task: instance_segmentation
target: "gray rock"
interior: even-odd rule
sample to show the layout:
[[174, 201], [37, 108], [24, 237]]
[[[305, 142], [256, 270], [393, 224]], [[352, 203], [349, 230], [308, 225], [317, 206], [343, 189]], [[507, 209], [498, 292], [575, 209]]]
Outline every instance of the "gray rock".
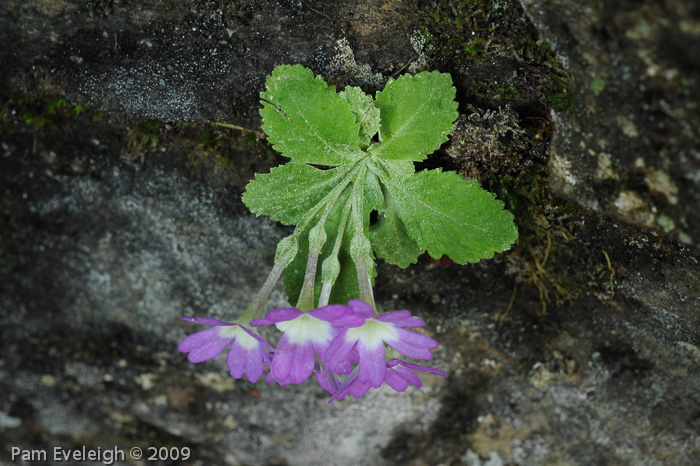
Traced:
[[700, 13], [694, 3], [685, 1], [600, 3], [596, 2], [521, 0], [526, 12], [569, 74], [568, 89], [574, 102], [567, 112], [553, 112], [555, 127], [551, 148], [550, 179], [555, 193], [602, 214], [611, 215], [636, 225], [655, 228], [697, 248], [700, 235], [700, 222], [695, 212], [700, 204], [700, 114], [696, 97], [700, 89], [700, 71], [696, 65], [700, 56]]
[[[371, 91], [403, 67], [416, 70], [431, 64], [414, 31], [424, 16], [435, 17], [429, 6], [413, 9], [402, 3], [312, 2], [166, 2], [27, 2], [2, 4], [0, 32], [3, 89], [0, 128], [0, 396], [0, 462], [10, 464], [13, 445], [28, 452], [64, 448], [122, 449], [127, 458], [131, 447], [189, 449], [190, 459], [173, 464], [410, 465], [502, 464], [507, 465], [700, 464], [700, 326], [700, 271], [698, 250], [650, 233], [553, 199], [543, 187], [528, 198], [532, 220], [521, 217], [521, 240], [512, 250], [479, 264], [441, 268], [425, 257], [405, 271], [380, 262], [375, 296], [383, 309], [408, 309], [426, 320], [425, 331], [441, 342], [432, 364], [449, 372], [448, 379], [425, 375], [423, 387], [398, 393], [384, 387], [361, 398], [327, 404], [328, 395], [313, 382], [288, 387], [230, 379], [222, 359], [194, 365], [176, 350], [179, 340], [199, 327], [178, 319], [185, 314], [234, 319], [266, 277], [277, 243], [289, 230], [248, 212], [239, 197], [249, 178], [281, 161], [257, 135], [196, 124], [172, 124], [142, 119], [227, 121], [258, 131], [257, 96], [268, 72], [279, 62], [306, 64], [338, 85], [358, 84]], [[544, 65], [529, 63], [504, 77], [522, 91], [516, 106], [478, 110], [476, 131], [461, 120], [463, 140], [487, 133], [507, 159], [494, 169], [487, 150], [473, 154], [481, 175], [516, 172], [534, 163], [523, 131], [515, 127], [528, 106], [542, 106]], [[615, 206], [619, 191], [596, 188], [599, 166], [578, 165], [565, 150], [567, 126], [581, 116], [577, 97], [570, 112], [556, 113], [552, 176], [558, 193], [577, 188], [576, 200], [588, 207]], [[694, 188], [677, 193], [679, 201], [671, 215], [657, 200], [672, 191], [641, 186], [652, 168], [680, 187], [680, 172], [666, 165], [676, 159], [690, 175], [693, 168], [674, 151], [690, 133], [672, 124], [665, 157], [614, 169], [621, 181], [642, 169], [641, 184], [628, 187], [647, 204], [672, 219], [677, 229], [693, 235], [681, 220]], [[470, 62], [453, 70], [461, 103], [471, 103], [469, 72], [500, 80], [503, 69], [522, 58], [501, 54], [500, 44], [487, 63]], [[636, 89], [622, 95], [614, 81], [598, 92], [611, 102], [589, 101], [584, 108], [637, 109]], [[526, 8], [558, 53], [571, 38], [559, 29], [546, 30], [532, 2]], [[586, 141], [614, 140], [617, 118], [587, 126]], [[529, 30], [518, 2], [504, 0], [488, 19], [509, 18]], [[556, 161], [568, 156], [578, 178], [592, 181], [592, 189], [568, 183], [557, 171]], [[583, 96], [581, 75], [573, 53], [565, 64], [571, 71], [570, 91]], [[539, 5], [551, 20], [569, 21], [563, 1]], [[17, 97], [24, 93], [48, 93], [94, 109], [81, 111], [58, 100]], [[630, 148], [658, 141], [658, 132], [631, 138]], [[288, 306], [281, 286], [276, 288], [268, 307]], [[455, 136], [448, 153], [457, 161], [465, 152]], [[457, 11], [457, 2], [442, 2], [442, 18]], [[609, 56], [590, 38], [592, 55]], [[631, 209], [625, 208], [614, 214], [626, 219]], [[429, 164], [453, 159], [437, 155]], [[543, 131], [538, 152], [548, 142]]]
[[[378, 13], [371, 4], [325, 2], [311, 7], [300, 1], [267, 1], [231, 1], [220, 5], [213, 2], [147, 1], [126, 5], [119, 2], [69, 1], [54, 2], [48, 7], [44, 1], [7, 2], [0, 17], [0, 60], [4, 67], [0, 88], [21, 93], [43, 92], [64, 96], [71, 102], [109, 112], [132, 114], [168, 121], [224, 121], [250, 128], [259, 127], [258, 100], [265, 78], [277, 65], [300, 63], [328, 77], [336, 76], [346, 83], [383, 87], [384, 78], [356, 63], [369, 60], [378, 65], [378, 71], [390, 74], [413, 59], [415, 53], [408, 40], [416, 27], [405, 21], [408, 7], [398, 4], [392, 8]], [[343, 38], [352, 40], [356, 47], [352, 51]]]

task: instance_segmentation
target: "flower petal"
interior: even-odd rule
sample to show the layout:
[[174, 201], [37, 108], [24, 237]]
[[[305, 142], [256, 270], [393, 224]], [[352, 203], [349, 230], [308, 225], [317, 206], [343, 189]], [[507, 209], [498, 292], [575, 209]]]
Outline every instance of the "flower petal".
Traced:
[[416, 387], [422, 387], [422, 382], [418, 376], [410, 369], [406, 367], [402, 366], [398, 366], [392, 369], [388, 369], [388, 371], [394, 371], [405, 380], [412, 385]]
[[358, 371], [356, 367], [353, 372], [347, 376], [341, 385], [333, 395], [328, 402], [329, 403], [337, 399], [342, 399], [349, 394], [353, 383], [357, 381], [357, 377]]
[[[220, 329], [217, 327], [210, 327], [212, 328], [205, 329], [190, 335], [183, 339], [178, 346], [179, 352], [187, 353], [212, 341], [220, 339]], [[230, 343], [231, 339], [228, 340]]]
[[245, 372], [249, 381], [255, 383], [262, 375], [264, 371], [264, 362], [262, 354], [265, 352], [261, 345], [258, 348], [252, 349], [247, 352], [247, 357], [245, 363]]
[[253, 331], [242, 325], [240, 325], [240, 328], [246, 332], [248, 334], [260, 342], [263, 346], [271, 351], [274, 351], [274, 348], [269, 344], [259, 335]]
[[347, 376], [343, 383], [330, 399], [329, 403], [337, 399], [344, 399], [348, 394], [352, 394], [355, 399], [359, 398], [367, 392], [371, 387], [370, 383], [362, 382], [357, 378], [358, 374], [357, 367], [351, 374]]
[[340, 387], [340, 383], [335, 375], [331, 374], [323, 363], [315, 363], [313, 371], [320, 386], [327, 391], [332, 394], [336, 393]]
[[333, 371], [331, 372], [338, 374], [345, 375], [350, 374], [353, 370], [353, 366], [352, 362], [350, 358], [349, 358], [336, 365]]
[[291, 344], [303, 344], [310, 342], [328, 344], [335, 336], [339, 331], [325, 320], [318, 319], [308, 313], [304, 313], [293, 320], [278, 322], [275, 326], [287, 336]]
[[349, 340], [346, 338], [348, 330], [347, 329], [340, 332], [332, 341], [321, 358], [325, 363], [330, 371], [341, 373], [337, 370], [345, 364], [352, 350], [356, 344], [356, 340]]
[[410, 311], [395, 311], [384, 314], [376, 318], [376, 320], [384, 322], [388, 322], [392, 323], [397, 326], [407, 328], [416, 328], [424, 326], [425, 322], [421, 319], [416, 317], [411, 316]]
[[386, 366], [384, 346], [383, 344], [373, 347], [367, 347], [360, 342], [358, 345], [358, 349], [360, 356], [360, 361], [358, 375], [358, 380], [364, 383], [368, 383], [375, 388], [380, 387], [384, 380], [387, 368]]
[[416, 364], [397, 359], [393, 359], [386, 364], [389, 369], [398, 365], [413, 371], [418, 371], [429, 372], [433, 374], [442, 376], [447, 378], [447, 373], [443, 370], [426, 366]]
[[427, 360], [432, 359], [433, 355], [429, 350], [438, 347], [438, 342], [428, 336], [424, 335], [397, 327], [396, 331], [398, 335], [397, 339], [386, 340], [387, 343], [401, 353], [410, 358]]
[[239, 345], [235, 340], [228, 353], [226, 361], [231, 376], [235, 379], [241, 378], [245, 371], [245, 362], [248, 356], [248, 351]]
[[432, 338], [426, 335], [413, 331], [398, 328], [397, 331], [400, 340], [417, 348], [433, 349], [439, 346], [438, 342]]
[[295, 345], [295, 352], [289, 375], [294, 383], [301, 383], [308, 379], [313, 371], [314, 365], [314, 351], [311, 342]]
[[309, 314], [315, 317], [329, 322], [336, 327], [354, 327], [361, 326], [365, 321], [364, 317], [354, 314], [348, 306], [340, 305], [328, 305], [323, 307], [309, 311]]
[[348, 301], [348, 305], [354, 314], [358, 315], [365, 318], [370, 318], [374, 317], [374, 310], [371, 305], [361, 300], [352, 299]]
[[274, 324], [279, 322], [291, 320], [297, 317], [303, 313], [298, 309], [294, 308], [284, 308], [280, 309], [275, 309], [268, 312], [264, 318], [256, 319], [249, 322], [249, 326], [255, 327], [264, 326]]
[[349, 393], [355, 398], [357, 399], [364, 395], [372, 387], [370, 383], [364, 383], [358, 380], [356, 380], [350, 387]]
[[190, 362], [197, 363], [213, 359], [217, 357], [231, 342], [233, 339], [218, 338], [218, 339], [211, 340], [205, 344], [189, 352], [188, 359]]
[[282, 384], [281, 381], [285, 380], [289, 375], [294, 356], [293, 347], [289, 342], [287, 335], [283, 334], [279, 341], [274, 355], [272, 361], [271, 369], [275, 379]]
[[[394, 369], [387, 369], [385, 381], [390, 387], [397, 391], [402, 392], [406, 390], [408, 386], [408, 381], [403, 377]], [[407, 370], [410, 372], [410, 370], [406, 369]], [[401, 366], [398, 367], [401, 368]]]

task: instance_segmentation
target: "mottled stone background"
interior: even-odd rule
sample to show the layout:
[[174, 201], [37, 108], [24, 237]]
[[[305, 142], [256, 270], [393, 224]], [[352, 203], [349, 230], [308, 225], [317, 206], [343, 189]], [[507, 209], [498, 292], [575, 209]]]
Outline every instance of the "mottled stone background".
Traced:
[[[700, 7], [692, 1], [323, 1], [0, 1], [0, 464], [45, 464], [10, 459], [12, 449], [169, 447], [190, 448], [190, 460], [150, 462], [128, 458], [121, 464], [260, 465], [700, 465], [700, 222], [700, 153], [697, 97], [700, 93]], [[175, 347], [196, 326], [178, 320], [184, 314], [233, 319], [262, 284], [285, 227], [249, 213], [239, 198], [248, 180], [285, 160], [272, 151], [260, 131], [258, 96], [271, 69], [282, 63], [303, 63], [338, 87], [353, 84], [373, 93], [397, 74], [435, 68], [453, 74], [461, 114], [450, 142], [417, 168], [443, 167], [480, 180], [513, 210], [522, 236], [511, 250], [479, 264], [461, 266], [424, 257], [406, 271], [379, 261], [376, 295], [383, 309], [409, 309], [426, 320], [425, 332], [441, 342], [432, 363], [448, 372], [448, 379], [426, 374], [423, 387], [398, 394], [387, 388], [327, 405], [327, 394], [313, 383], [285, 387], [230, 379], [223, 360], [193, 365]], [[269, 307], [287, 306], [282, 286], [274, 291]], [[226, 122], [246, 129], [225, 129], [210, 122]]]

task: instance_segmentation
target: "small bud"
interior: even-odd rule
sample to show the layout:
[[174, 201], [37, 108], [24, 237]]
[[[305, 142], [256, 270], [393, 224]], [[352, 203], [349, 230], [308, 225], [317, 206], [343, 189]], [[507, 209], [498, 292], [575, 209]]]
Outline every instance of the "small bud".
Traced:
[[309, 235], [309, 249], [316, 252], [320, 254], [322, 248], [325, 243], [327, 238], [327, 234], [323, 225], [319, 223], [310, 230]]
[[322, 279], [324, 283], [334, 283], [338, 276], [339, 275], [341, 266], [337, 256], [330, 256], [325, 259], [322, 264]]
[[275, 264], [281, 264], [285, 268], [291, 263], [296, 256], [298, 251], [298, 241], [295, 235], [291, 235], [281, 240], [278, 244], [275, 256]]
[[351, 241], [350, 249], [351, 257], [356, 264], [362, 263], [368, 267], [371, 267], [372, 263], [372, 253], [371, 244], [368, 238], [362, 234], [356, 234]]

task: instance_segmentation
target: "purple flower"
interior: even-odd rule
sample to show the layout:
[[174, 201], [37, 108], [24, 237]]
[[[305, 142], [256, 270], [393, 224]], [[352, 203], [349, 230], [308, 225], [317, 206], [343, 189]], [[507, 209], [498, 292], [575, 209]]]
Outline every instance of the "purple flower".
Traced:
[[316, 361], [313, 371], [320, 386], [327, 391], [332, 395], [336, 393], [339, 389], [341, 385], [339, 381], [336, 376], [328, 371], [325, 365], [321, 362]]
[[[380, 387], [387, 377], [387, 367], [384, 344], [388, 344], [407, 357], [429, 361], [433, 356], [430, 350], [438, 346], [438, 342], [427, 336], [405, 329], [421, 327], [426, 324], [421, 319], [411, 316], [410, 311], [394, 311], [375, 318], [373, 307], [361, 300], [349, 300], [348, 305], [354, 316], [361, 318], [361, 322], [358, 326], [351, 322], [344, 324], [346, 328], [335, 337], [326, 350], [324, 358], [329, 370], [338, 373], [348, 373], [340, 371], [350, 362], [354, 362], [352, 356], [354, 350], [358, 351], [355, 361], [359, 362], [356, 384], [367, 384], [372, 387]], [[392, 373], [392, 383], [399, 384]]]
[[[384, 381], [393, 389], [401, 392], [405, 391], [409, 384], [419, 388], [423, 385], [420, 379], [413, 371], [423, 371], [446, 377], [447, 373], [442, 370], [416, 364], [409, 363], [398, 359], [394, 359], [386, 363], [386, 373]], [[359, 380], [357, 369], [350, 374], [339, 388], [333, 395], [329, 401], [329, 403], [337, 399], [342, 399], [350, 393], [356, 399], [365, 394], [372, 386], [369, 382], [363, 382]]]
[[245, 373], [249, 381], [254, 383], [260, 378], [264, 371], [264, 363], [270, 364], [271, 360], [267, 350], [274, 349], [258, 335], [240, 324], [223, 322], [216, 319], [200, 317], [196, 318], [183, 317], [182, 320], [214, 326], [190, 335], [181, 341], [178, 347], [180, 352], [189, 353], [188, 360], [194, 363], [198, 363], [216, 358], [223, 350], [231, 344], [226, 362], [232, 377], [239, 380]]
[[[293, 308], [276, 309], [271, 311], [263, 318], [250, 321], [250, 325], [256, 327], [274, 324], [283, 334], [278, 343], [270, 366], [272, 375], [280, 385], [304, 382], [314, 371], [316, 358], [314, 352], [322, 357], [332, 340], [339, 332], [338, 326], [360, 325], [362, 320], [351, 313], [347, 306], [339, 305], [330, 305], [306, 312]], [[320, 376], [319, 383], [326, 389], [331, 386], [330, 380], [318, 370], [316, 377]], [[337, 364], [339, 373], [349, 373], [351, 367], [349, 362], [342, 364]]]

